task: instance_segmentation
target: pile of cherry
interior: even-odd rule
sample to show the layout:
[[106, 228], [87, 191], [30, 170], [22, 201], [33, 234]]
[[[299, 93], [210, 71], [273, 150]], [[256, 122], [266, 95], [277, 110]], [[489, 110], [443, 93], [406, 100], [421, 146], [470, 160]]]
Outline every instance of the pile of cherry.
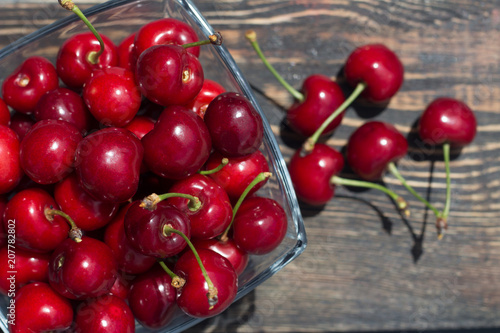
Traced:
[[148, 23], [116, 46], [104, 35], [99, 35], [104, 45], [90, 32], [70, 36], [60, 47], [55, 64], [42, 57], [34, 56], [24, 60], [3, 82], [0, 103], [0, 212], [3, 217], [0, 256], [0, 292], [10, 297], [7, 317], [12, 332], [36, 332], [71, 329], [76, 332], [134, 332], [135, 319], [145, 327], [158, 328], [167, 325], [180, 309], [190, 316], [201, 318], [217, 315], [231, 304], [238, 291], [238, 276], [246, 268], [250, 255], [265, 255], [279, 246], [287, 233], [287, 215], [277, 201], [254, 193], [271, 177], [267, 160], [260, 150], [263, 139], [263, 121], [246, 97], [226, 90], [218, 83], [205, 78], [198, 56], [203, 49], [195, 31], [188, 25], [175, 19], [168, 18]]

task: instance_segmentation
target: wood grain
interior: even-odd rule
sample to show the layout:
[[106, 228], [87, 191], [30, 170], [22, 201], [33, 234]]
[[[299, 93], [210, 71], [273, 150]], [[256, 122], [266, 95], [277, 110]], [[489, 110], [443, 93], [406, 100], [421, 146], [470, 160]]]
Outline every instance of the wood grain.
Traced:
[[[355, 191], [340, 187], [335, 198], [323, 208], [302, 206], [309, 246], [300, 257], [219, 316], [193, 327], [189, 332], [333, 332], [389, 330], [403, 332], [436, 329], [487, 328], [500, 331], [500, 222], [500, 142], [500, 1], [430, 1], [416, 0], [394, 1], [341, 1], [327, 0], [309, 1], [231, 0], [217, 1], [200, 0], [194, 1], [210, 23], [223, 33], [227, 47], [253, 87], [258, 100], [267, 112], [285, 158], [289, 158], [301, 141], [282, 124], [284, 113], [293, 100], [267, 71], [243, 37], [244, 32], [251, 28], [257, 32], [262, 49], [279, 72], [297, 89], [308, 75], [318, 73], [341, 78], [342, 63], [356, 46], [368, 43], [384, 43], [399, 55], [405, 67], [405, 83], [400, 91], [383, 110], [358, 103], [347, 111], [342, 126], [326, 142], [341, 151], [353, 129], [369, 119], [392, 122], [410, 141], [410, 153], [399, 164], [402, 173], [417, 191], [441, 208], [445, 197], [445, 174], [440, 150], [417, 144], [414, 124], [426, 105], [437, 96], [450, 96], [463, 100], [475, 110], [478, 122], [478, 135], [473, 143], [455, 155], [451, 163], [453, 195], [449, 229], [443, 240], [436, 241], [433, 216], [422, 204], [410, 197], [391, 175], [384, 176], [385, 184], [405, 196], [411, 204], [412, 214], [407, 220], [401, 217], [387, 197], [374, 191]], [[10, 4], [0, 6], [0, 46], [67, 14], [49, 5]]]

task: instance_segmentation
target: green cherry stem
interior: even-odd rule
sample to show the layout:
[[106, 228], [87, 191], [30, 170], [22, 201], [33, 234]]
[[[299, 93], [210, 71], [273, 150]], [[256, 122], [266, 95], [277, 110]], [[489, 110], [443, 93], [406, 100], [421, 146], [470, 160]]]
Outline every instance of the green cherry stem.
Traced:
[[100, 56], [104, 51], [105, 47], [104, 42], [99, 34], [90, 22], [78, 7], [74, 4], [72, 0], [58, 0], [60, 5], [65, 9], [71, 11], [77, 15], [85, 24], [97, 39], [99, 41], [100, 47], [99, 51], [95, 52], [95, 51], [90, 52], [87, 57], [88, 61], [92, 64], [97, 64]]
[[228, 158], [222, 158], [221, 162], [218, 166], [213, 169], [209, 170], [201, 170], [197, 173], [204, 175], [209, 175], [215, 173], [219, 171], [225, 166], [229, 163], [229, 162]]
[[446, 179], [446, 194], [445, 205], [439, 216], [437, 218], [436, 224], [436, 228], [438, 239], [443, 239], [444, 233], [448, 226], [447, 219], [449, 215], [451, 204], [451, 184], [450, 161], [450, 143], [444, 143], [442, 149], [443, 147], [443, 154], [445, 167]]
[[166, 273], [170, 276], [172, 280], [171, 284], [174, 288], [178, 289], [183, 287], [186, 281], [182, 278], [177, 275], [171, 270], [168, 267], [163, 261], [159, 260], [158, 261], [159, 265], [161, 266]]
[[209, 36], [207, 40], [204, 40], [185, 44], [181, 45], [182, 47], [186, 49], [191, 47], [195, 47], [205, 45], [211, 44], [216, 45], [221, 45], [223, 41], [223, 37], [222, 36], [219, 32], [215, 32], [215, 33]]
[[178, 230], [167, 224], [163, 229], [163, 234], [167, 236], [173, 233], [177, 234], [183, 238], [192, 251], [199, 265], [206, 282], [208, 286], [208, 291], [207, 296], [209, 301], [210, 309], [217, 303], [217, 290], [210, 278], [203, 264], [199, 255], [194, 246], [188, 237], [182, 232]]
[[348, 98], [333, 112], [311, 136], [307, 139], [303, 145], [302, 152], [309, 153], [313, 150], [314, 146], [323, 132], [330, 124], [334, 120], [353, 103], [356, 98], [364, 91], [367, 85], [363, 81], [357, 84], [354, 90]]
[[198, 197], [191, 195], [183, 193], [177, 193], [173, 192], [171, 193], [167, 193], [159, 195], [155, 193], [153, 193], [142, 200], [140, 207], [147, 209], [151, 211], [156, 209], [158, 203], [164, 200], [169, 198], [176, 197], [185, 198], [189, 200], [188, 207], [191, 211], [197, 211], [201, 206], [201, 202]]
[[74, 221], [69, 215], [64, 212], [60, 210], [55, 209], [52, 207], [46, 207], [44, 211], [45, 216], [49, 221], [53, 221], [55, 215], [58, 215], [64, 218], [69, 224], [71, 228], [69, 232], [69, 237], [73, 240], [78, 243], [82, 241], [82, 239], [83, 233], [81, 229], [77, 227], [76, 223]]
[[388, 195], [396, 204], [398, 208], [404, 215], [409, 216], [410, 212], [408, 208], [408, 204], [405, 199], [386, 187], [377, 183], [353, 179], [349, 179], [336, 176], [333, 176], [330, 180], [331, 183], [335, 185], [340, 185], [357, 187], [374, 189], [379, 190]]
[[299, 101], [304, 101], [304, 95], [300, 92], [295, 89], [287, 82], [285, 80], [275, 69], [269, 62], [264, 55], [257, 41], [257, 33], [253, 30], [248, 30], [245, 34], [246, 39], [248, 40], [255, 51], [264, 64], [273, 75], [283, 86], [293, 97]]
[[220, 237], [220, 241], [225, 242], [228, 240], [228, 234], [231, 228], [236, 214], [239, 208], [244, 200], [252, 189], [254, 187], [259, 183], [263, 181], [272, 176], [272, 173], [268, 172], [263, 172], [259, 174], [252, 180], [252, 181], [245, 189], [234, 206], [233, 209], [233, 216], [231, 221], [229, 225]]

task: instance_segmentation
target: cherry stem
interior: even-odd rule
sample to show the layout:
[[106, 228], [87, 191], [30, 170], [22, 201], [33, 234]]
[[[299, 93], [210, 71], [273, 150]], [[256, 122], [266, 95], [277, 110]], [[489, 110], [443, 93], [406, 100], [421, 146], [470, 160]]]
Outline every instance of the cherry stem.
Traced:
[[225, 166], [229, 163], [229, 162], [228, 158], [222, 158], [222, 160], [220, 164], [216, 167], [214, 169], [208, 170], [201, 170], [197, 173], [204, 175], [209, 175], [215, 173], [219, 171]]
[[390, 162], [388, 165], [388, 169], [401, 183], [412, 195], [420, 201], [427, 207], [434, 212], [434, 213], [438, 219], [441, 217], [441, 213], [431, 204], [425, 199], [416, 192], [406, 181], [402, 175], [401, 175], [394, 162]]
[[231, 228], [236, 214], [239, 208], [244, 200], [247, 196], [250, 191], [259, 183], [263, 181], [272, 176], [272, 173], [268, 172], [263, 172], [259, 174], [252, 180], [252, 181], [245, 189], [239, 198], [232, 210], [233, 214], [232, 219], [229, 225], [225, 230], [223, 234], [220, 237], [220, 241], [225, 242], [228, 240], [228, 235], [229, 231]]
[[443, 149], [443, 154], [445, 167], [446, 179], [446, 196], [444, 209], [441, 211], [439, 216], [437, 217], [436, 226], [437, 235], [438, 239], [443, 239], [444, 233], [448, 226], [447, 221], [448, 216], [450, 211], [451, 203], [451, 184], [450, 161], [450, 143], [444, 143], [442, 147]]
[[170, 233], [174, 233], [180, 235], [186, 242], [192, 251], [198, 263], [206, 282], [208, 286], [208, 291], [207, 296], [209, 303], [211, 310], [215, 304], [217, 304], [218, 299], [217, 296], [217, 290], [210, 278], [203, 264], [199, 255], [194, 246], [188, 237], [182, 232], [178, 230], [171, 227], [173, 226], [166, 224], [163, 229], [163, 233], [168, 236]]
[[264, 55], [257, 41], [257, 33], [253, 30], [248, 30], [245, 34], [246, 39], [248, 40], [255, 51], [264, 64], [273, 75], [283, 86], [293, 97], [299, 101], [304, 101], [304, 95], [291, 86], [275, 69], [269, 62]]
[[171, 284], [174, 288], [178, 289], [183, 287], [186, 281], [182, 278], [177, 275], [171, 270], [168, 267], [163, 261], [159, 260], [158, 261], [158, 262], [165, 272], [170, 276], [172, 280]]
[[44, 211], [45, 216], [49, 221], [53, 221], [55, 215], [58, 215], [66, 219], [66, 221], [70, 224], [71, 228], [69, 232], [69, 237], [73, 240], [78, 243], [82, 241], [82, 239], [83, 233], [81, 229], [77, 227], [76, 223], [74, 221], [69, 215], [62, 211], [55, 209], [51, 206], [52, 207], [46, 207]]
[[171, 192], [172, 193], [167, 193], [159, 195], [153, 193], [142, 200], [140, 207], [147, 209], [151, 211], [155, 210], [157, 208], [157, 204], [162, 201], [169, 198], [176, 197], [185, 198], [189, 200], [188, 205], [189, 210], [193, 212], [199, 210], [201, 206], [201, 202], [198, 197], [191, 195], [183, 193], [179, 193]]
[[191, 47], [195, 47], [205, 45], [211, 44], [216, 45], [221, 45], [223, 41], [223, 38], [220, 32], [215, 32], [215, 33], [209, 36], [207, 40], [204, 40], [185, 44], [181, 45], [182, 47], [186, 49]]
[[71, 11], [77, 15], [85, 24], [97, 39], [99, 41], [100, 47], [99, 51], [95, 52], [95, 51], [90, 52], [87, 56], [87, 60], [92, 64], [97, 64], [100, 56], [104, 51], [105, 47], [104, 42], [99, 34], [90, 22], [85, 16], [79, 8], [74, 4], [72, 0], [59, 0], [59, 4], [65, 9]]
[[313, 150], [314, 146], [324, 131], [331, 123], [334, 120], [353, 103], [356, 98], [364, 91], [368, 84], [361, 82], [357, 84], [354, 90], [348, 98], [327, 118], [321, 125], [306, 141], [303, 145], [302, 151], [309, 154]]
[[398, 208], [405, 216], [409, 216], [410, 214], [407, 201], [402, 197], [395, 193], [395, 192], [380, 184], [371, 182], [353, 179], [349, 179], [336, 176], [333, 176], [330, 180], [331, 183], [337, 185], [351, 186], [355, 187], [368, 188], [379, 190], [388, 195], [396, 204]]

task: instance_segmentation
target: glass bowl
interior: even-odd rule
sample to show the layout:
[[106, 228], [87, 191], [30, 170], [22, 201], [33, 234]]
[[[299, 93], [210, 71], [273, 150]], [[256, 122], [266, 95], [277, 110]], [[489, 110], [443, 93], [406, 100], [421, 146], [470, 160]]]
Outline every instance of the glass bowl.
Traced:
[[[285, 209], [288, 219], [288, 227], [286, 237], [278, 248], [266, 255], [251, 257], [247, 268], [239, 277], [239, 288], [236, 301], [265, 281], [302, 253], [306, 246], [306, 237], [302, 217], [283, 157], [266, 117], [266, 112], [258, 105], [250, 87], [225, 46], [206, 45], [202, 47], [200, 59], [205, 71], [205, 77], [216, 81], [224, 86], [226, 90], [240, 92], [250, 100], [263, 118], [265, 133], [261, 150], [266, 157], [273, 175], [265, 186], [260, 189], [258, 194], [277, 200]], [[171, 17], [185, 21], [195, 28], [200, 39], [205, 39], [215, 31], [208, 23], [190, 0], [167, 0], [163, 1], [147, 0], [118, 0], [106, 2], [83, 11], [98, 31], [109, 37], [117, 44], [130, 34], [146, 23], [164, 17]], [[72, 13], [68, 11], [68, 16], [31, 34], [0, 50], [0, 83], [15, 68], [30, 56], [37, 55], [46, 57], [54, 63], [59, 46], [69, 37], [74, 34], [88, 31], [87, 27]], [[201, 321], [201, 319], [192, 318], [179, 312], [172, 322], [160, 332], [179, 332]], [[3, 296], [1, 300], [0, 325], [3, 331], [7, 332], [6, 308], [9, 300]], [[149, 332], [137, 322], [136, 332]]]

